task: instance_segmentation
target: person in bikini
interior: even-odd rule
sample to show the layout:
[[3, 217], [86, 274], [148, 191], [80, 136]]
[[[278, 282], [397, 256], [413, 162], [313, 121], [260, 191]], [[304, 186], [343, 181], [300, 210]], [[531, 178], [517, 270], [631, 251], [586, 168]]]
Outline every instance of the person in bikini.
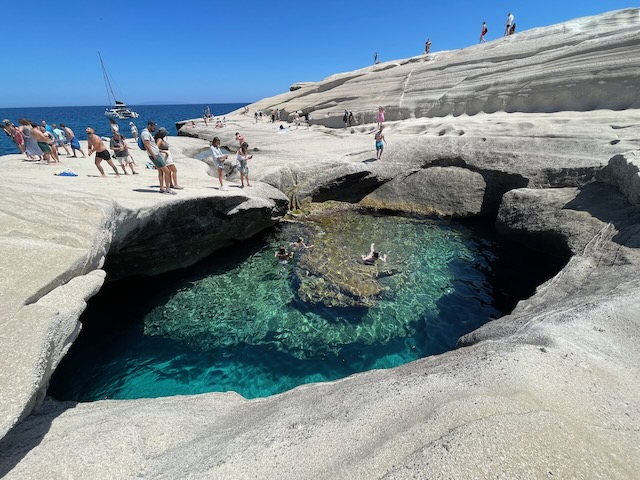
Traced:
[[95, 132], [93, 128], [86, 128], [88, 147], [88, 157], [95, 151], [95, 164], [99, 171], [102, 177], [106, 177], [105, 173], [101, 165], [102, 160], [105, 160], [112, 168], [117, 176], [119, 177], [118, 171], [111, 159], [111, 156], [109, 151], [102, 140]]

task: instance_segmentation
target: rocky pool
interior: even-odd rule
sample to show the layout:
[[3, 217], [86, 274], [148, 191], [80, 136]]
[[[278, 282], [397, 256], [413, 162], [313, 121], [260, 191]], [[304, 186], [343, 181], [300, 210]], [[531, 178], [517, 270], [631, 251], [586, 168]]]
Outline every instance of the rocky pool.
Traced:
[[[284, 223], [262, 237], [219, 252], [194, 267], [153, 278], [135, 278], [107, 283], [82, 315], [83, 330], [53, 376], [48, 394], [60, 400], [92, 401], [105, 398], [128, 399], [233, 390], [248, 398], [269, 396], [306, 383], [335, 380], [364, 370], [393, 367], [454, 348], [459, 337], [510, 311], [518, 300], [530, 296], [538, 285], [556, 273], [564, 264], [505, 241], [486, 227], [443, 221], [367, 214], [349, 209], [339, 209], [328, 214], [311, 216], [303, 222]], [[279, 246], [291, 243], [300, 235], [314, 248], [291, 248], [296, 255], [287, 265], [279, 264], [273, 254]], [[371, 241], [389, 258], [373, 266], [363, 265], [359, 256], [368, 253]]]

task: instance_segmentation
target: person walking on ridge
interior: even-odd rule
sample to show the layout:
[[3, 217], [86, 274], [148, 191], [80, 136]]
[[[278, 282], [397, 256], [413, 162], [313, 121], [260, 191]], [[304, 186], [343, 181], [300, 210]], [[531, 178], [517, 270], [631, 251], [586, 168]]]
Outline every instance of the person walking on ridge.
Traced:
[[427, 39], [426, 43], [425, 44], [425, 54], [429, 54], [430, 53], [430, 49], [431, 45], [430, 39]]
[[504, 36], [508, 36], [511, 32], [511, 28], [514, 22], [514, 17], [513, 15], [510, 11], [508, 14], [507, 20], [505, 23], [505, 31]]
[[486, 42], [485, 38], [484, 38], [488, 31], [488, 29], [486, 25], [486, 22], [483, 22], [482, 25], [480, 38], [479, 43], [481, 43]]

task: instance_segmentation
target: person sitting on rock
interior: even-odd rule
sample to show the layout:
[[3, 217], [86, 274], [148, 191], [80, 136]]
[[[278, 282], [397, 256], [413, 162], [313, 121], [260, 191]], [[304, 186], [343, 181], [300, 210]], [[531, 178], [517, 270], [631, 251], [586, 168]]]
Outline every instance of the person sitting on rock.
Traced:
[[375, 250], [375, 244], [372, 242], [369, 254], [365, 255], [361, 255], [361, 258], [365, 265], [374, 265], [377, 260], [380, 260], [386, 262], [387, 258], [387, 254], [380, 254], [380, 252]]
[[305, 244], [303, 237], [298, 237], [296, 241], [289, 244], [290, 246], [298, 248], [303, 248], [308, 249], [313, 247], [313, 245], [309, 245]]

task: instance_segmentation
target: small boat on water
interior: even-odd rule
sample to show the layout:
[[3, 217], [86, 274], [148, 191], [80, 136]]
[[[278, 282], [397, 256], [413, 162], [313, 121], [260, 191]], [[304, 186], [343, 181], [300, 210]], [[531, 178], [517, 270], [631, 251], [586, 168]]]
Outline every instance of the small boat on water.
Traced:
[[137, 118], [140, 116], [137, 112], [130, 110], [124, 102], [119, 101], [115, 101], [115, 105], [113, 107], [105, 109], [105, 115], [110, 118], [120, 119], [133, 118]]
[[106, 108], [105, 113], [106, 117], [117, 119], [136, 118], [140, 117], [138, 113], [128, 108], [124, 102], [115, 99], [115, 95], [107, 71], [100, 53], [98, 52], [99, 56], [108, 97], [109, 101], [113, 106]]

